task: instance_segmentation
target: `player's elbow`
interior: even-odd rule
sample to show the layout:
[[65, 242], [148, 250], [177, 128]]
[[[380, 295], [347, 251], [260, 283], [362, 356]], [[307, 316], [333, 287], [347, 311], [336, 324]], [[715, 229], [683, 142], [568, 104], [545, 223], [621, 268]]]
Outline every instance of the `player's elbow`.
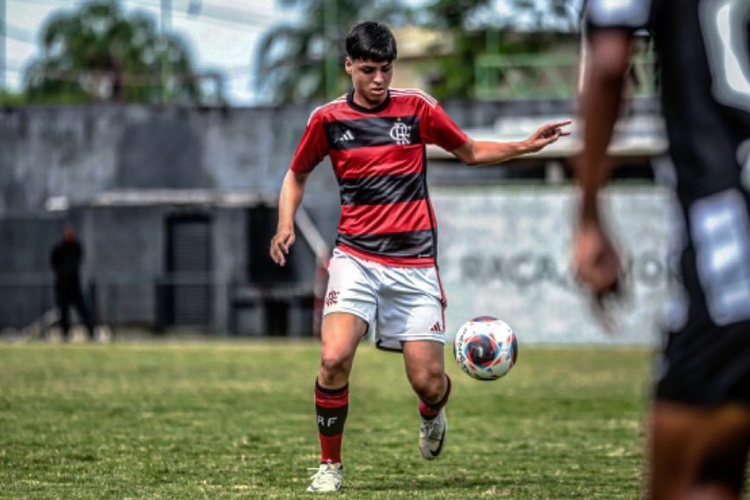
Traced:
[[482, 162], [475, 156], [471, 156], [461, 160], [466, 165], [471, 167], [472, 166], [478, 166], [482, 164]]
[[476, 166], [482, 164], [475, 141], [469, 140], [468, 142], [452, 152], [461, 162], [468, 166]]
[[592, 73], [597, 75], [601, 80], [610, 81], [620, 80], [627, 72], [630, 64], [631, 44], [629, 34], [618, 30], [607, 30], [592, 36], [591, 45], [591, 59], [589, 63]]
[[622, 80], [627, 72], [629, 65], [629, 58], [623, 60], [603, 59], [596, 64], [594, 72], [598, 75], [600, 80], [606, 83], [613, 83]]

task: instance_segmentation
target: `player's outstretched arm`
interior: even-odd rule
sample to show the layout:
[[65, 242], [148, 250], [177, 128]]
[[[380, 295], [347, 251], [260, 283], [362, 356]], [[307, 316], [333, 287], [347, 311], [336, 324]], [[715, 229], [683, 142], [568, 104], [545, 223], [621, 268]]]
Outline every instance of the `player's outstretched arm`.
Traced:
[[562, 136], [566, 136], [570, 135], [570, 131], [564, 128], [572, 123], [572, 120], [564, 120], [545, 124], [540, 127], [525, 141], [527, 150], [526, 153], [536, 152], [541, 150], [545, 147], [557, 141]]
[[607, 151], [618, 116], [629, 63], [631, 47], [630, 36], [627, 32], [616, 30], [604, 30], [592, 34], [589, 44], [590, 59], [585, 69], [581, 106], [584, 148], [575, 172], [583, 196], [580, 214], [583, 221], [598, 221], [597, 195], [609, 176], [609, 169], [607, 163]]
[[560, 137], [570, 135], [570, 131], [563, 128], [571, 123], [571, 119], [544, 124], [525, 141], [512, 142], [480, 141], [469, 140], [451, 153], [468, 166], [497, 164], [525, 154], [536, 152], [550, 144], [557, 141]]
[[299, 206], [303, 198], [307, 179], [310, 174], [302, 174], [296, 173], [290, 170], [286, 175], [282, 185], [279, 200], [279, 217], [276, 234], [272, 238], [270, 246], [270, 255], [273, 261], [283, 267], [286, 262], [286, 256], [289, 252], [290, 247], [295, 243], [294, 219]]
[[591, 291], [596, 304], [602, 310], [604, 298], [620, 290], [621, 261], [618, 253], [600, 219], [598, 204], [598, 194], [608, 178], [607, 150], [618, 115], [630, 56], [630, 37], [625, 31], [608, 30], [595, 33], [590, 40], [590, 60], [586, 67], [581, 108], [584, 130], [583, 134], [584, 148], [575, 172], [576, 178], [581, 189], [581, 200], [576, 230], [573, 242], [573, 271], [577, 279]]

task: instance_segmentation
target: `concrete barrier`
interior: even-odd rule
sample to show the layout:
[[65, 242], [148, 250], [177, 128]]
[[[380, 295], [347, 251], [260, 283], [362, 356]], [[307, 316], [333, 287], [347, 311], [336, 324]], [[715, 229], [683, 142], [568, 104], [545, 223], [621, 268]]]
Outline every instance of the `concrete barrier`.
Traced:
[[487, 315], [498, 317], [509, 323], [517, 332], [521, 342], [634, 344], [653, 345], [659, 340], [658, 325], [675, 279], [668, 263], [669, 220], [674, 205], [668, 189], [650, 186], [613, 188], [607, 193], [606, 204], [615, 231], [628, 259], [627, 273], [628, 293], [626, 300], [617, 307], [618, 331], [613, 334], [607, 332], [595, 321], [588, 298], [573, 280], [569, 268], [576, 192], [570, 187], [492, 187], [462, 188], [439, 187], [431, 190], [439, 227], [439, 261], [441, 278], [448, 298], [447, 321], [449, 334], [453, 334], [463, 322], [476, 316]]

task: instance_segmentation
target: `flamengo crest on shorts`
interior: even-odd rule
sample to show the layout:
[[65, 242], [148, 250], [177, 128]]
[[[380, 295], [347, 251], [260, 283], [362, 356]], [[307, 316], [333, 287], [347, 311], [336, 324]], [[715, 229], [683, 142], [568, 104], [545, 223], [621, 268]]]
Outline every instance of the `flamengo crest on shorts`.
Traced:
[[392, 267], [361, 258], [336, 248], [329, 264], [329, 279], [325, 302], [324, 315], [332, 313], [344, 313], [356, 316], [365, 321], [370, 329], [374, 328], [377, 346], [382, 349], [400, 351], [402, 342], [408, 341], [425, 340], [444, 343], [445, 329], [444, 307], [445, 299], [436, 267]]

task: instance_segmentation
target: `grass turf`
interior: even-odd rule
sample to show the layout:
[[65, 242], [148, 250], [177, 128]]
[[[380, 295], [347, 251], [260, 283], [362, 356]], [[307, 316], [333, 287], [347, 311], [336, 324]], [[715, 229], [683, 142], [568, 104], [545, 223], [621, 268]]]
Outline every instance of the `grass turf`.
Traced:
[[[320, 350], [315, 342], [250, 344], [238, 343], [71, 345], [24, 344], [0, 346], [0, 499], [307, 499], [308, 467], [315, 467], [318, 457], [317, 433], [313, 412], [312, 391]], [[493, 382], [476, 382], [460, 372], [446, 350], [447, 367], [455, 386], [448, 409], [449, 435], [441, 458], [427, 463], [419, 456], [416, 399], [405, 380], [402, 357], [362, 344], [355, 362], [344, 445], [345, 484], [338, 496], [347, 499], [634, 499], [638, 498], [642, 442], [642, 420], [648, 388], [644, 383], [650, 361], [649, 351], [641, 349], [567, 348], [521, 346], [518, 364], [506, 378]]]

